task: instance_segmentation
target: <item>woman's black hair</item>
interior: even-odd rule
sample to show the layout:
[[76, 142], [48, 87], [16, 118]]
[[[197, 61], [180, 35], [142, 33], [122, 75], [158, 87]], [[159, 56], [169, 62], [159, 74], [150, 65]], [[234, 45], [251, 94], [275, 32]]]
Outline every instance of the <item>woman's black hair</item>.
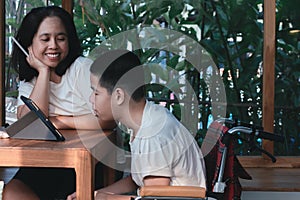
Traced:
[[[60, 18], [62, 22], [66, 29], [69, 47], [69, 52], [65, 59], [55, 68], [56, 75], [62, 76], [71, 65], [76, 58], [82, 54], [81, 44], [79, 39], [77, 33], [72, 16], [68, 12], [62, 8], [57, 6], [49, 6], [43, 7], [33, 8], [24, 18], [21, 24], [15, 37], [22, 46], [27, 50], [28, 47], [32, 45], [33, 37], [37, 32], [40, 25], [46, 17], [56, 17]], [[29, 81], [39, 74], [37, 71], [29, 65], [23, 52], [13, 43], [13, 47], [12, 56], [10, 62], [10, 66], [14, 68], [19, 74], [19, 79], [22, 80]]]

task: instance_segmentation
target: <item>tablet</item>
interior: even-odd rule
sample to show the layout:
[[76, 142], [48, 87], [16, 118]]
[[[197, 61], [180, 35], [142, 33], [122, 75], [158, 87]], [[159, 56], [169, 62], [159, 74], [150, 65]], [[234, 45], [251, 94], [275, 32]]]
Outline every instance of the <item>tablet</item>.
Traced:
[[7, 127], [6, 131], [11, 138], [28, 139], [46, 140], [59, 141], [64, 141], [65, 139], [64, 137], [59, 131], [45, 115], [35, 103], [29, 98], [22, 96], [20, 98], [30, 110], [30, 112], [25, 115], [14, 123]]

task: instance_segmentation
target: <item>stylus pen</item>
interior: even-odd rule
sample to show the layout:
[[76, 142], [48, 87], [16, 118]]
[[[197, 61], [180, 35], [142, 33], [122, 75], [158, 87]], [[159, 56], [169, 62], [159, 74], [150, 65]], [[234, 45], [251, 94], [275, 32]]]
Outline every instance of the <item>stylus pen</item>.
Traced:
[[27, 58], [29, 55], [25, 50], [16, 39], [12, 36], [11, 37], [16, 44], [23, 52], [26, 56]]

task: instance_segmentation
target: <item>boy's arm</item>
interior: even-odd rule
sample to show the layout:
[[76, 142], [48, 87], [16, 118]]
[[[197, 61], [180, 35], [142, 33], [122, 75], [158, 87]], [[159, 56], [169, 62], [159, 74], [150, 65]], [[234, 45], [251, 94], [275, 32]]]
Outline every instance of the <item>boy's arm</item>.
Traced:
[[109, 200], [131, 200], [132, 197], [135, 198], [135, 196], [121, 195], [110, 194], [102, 193], [97, 193], [96, 197], [95, 195], [95, 200], [104, 200], [102, 199]]
[[[131, 200], [129, 199], [133, 196], [117, 195], [131, 192], [137, 189], [138, 187], [133, 181], [131, 176], [129, 176], [116, 182], [108, 186], [101, 189], [95, 191], [95, 199], [102, 200], [102, 199], [111, 200]], [[76, 200], [76, 193], [73, 193], [67, 197], [67, 200]]]
[[92, 114], [85, 114], [87, 115], [75, 116], [56, 116], [50, 117], [51, 122], [54, 124], [57, 129], [85, 129], [89, 130], [108, 129], [112, 129], [116, 127], [116, 125], [115, 121], [102, 121], [100, 120]]
[[114, 183], [113, 184], [101, 189], [96, 191], [96, 193], [100, 193], [115, 194], [122, 194], [131, 192], [137, 189], [138, 187], [133, 181], [131, 176], [129, 176], [127, 177], [122, 179]]
[[144, 178], [143, 181], [145, 186], [160, 185], [170, 185], [170, 179], [169, 177], [155, 176], [148, 176]]

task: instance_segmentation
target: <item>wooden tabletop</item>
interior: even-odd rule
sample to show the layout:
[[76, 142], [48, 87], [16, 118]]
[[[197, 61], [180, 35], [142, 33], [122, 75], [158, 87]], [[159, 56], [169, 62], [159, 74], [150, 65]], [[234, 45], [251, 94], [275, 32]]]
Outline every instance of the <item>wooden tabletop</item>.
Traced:
[[83, 142], [85, 142], [91, 146], [97, 144], [97, 141], [104, 139], [105, 136], [110, 136], [112, 132], [111, 130], [100, 131], [96, 130], [75, 130], [71, 129], [73, 130], [60, 130], [60, 131], [66, 139], [66, 140], [62, 142], [60, 141], [46, 141], [40, 140], [18, 139], [1, 139], [0, 142], [0, 147], [3, 148], [12, 148], [10, 147], [19, 148], [29, 148], [27, 147], [34, 148], [42, 148], [44, 149], [51, 148], [55, 147], [56, 149], [63, 148], [63, 149], [86, 148], [83, 146]]
[[[34, 158], [35, 154], [31, 154], [28, 152], [34, 151], [36, 154], [39, 150], [44, 152], [43, 159], [38, 163], [46, 162], [47, 167], [51, 166], [51, 160], [56, 157], [57, 152], [61, 152], [59, 154], [63, 156], [65, 152], [80, 151], [94, 151], [98, 148], [101, 148], [100, 156], [105, 154], [109, 152], [111, 147], [110, 140], [112, 137], [112, 131], [110, 130], [102, 132], [98, 131], [80, 130], [60, 130], [66, 139], [64, 142], [56, 141], [31, 140], [17, 139], [0, 139], [0, 166], [10, 166], [10, 162], [16, 163], [17, 159], [23, 166], [27, 166], [26, 162], [28, 162], [22, 158], [29, 156]], [[16, 157], [11, 158], [6, 156], [4, 152], [8, 152], [12, 150], [15, 151]], [[69, 162], [75, 159], [71, 158], [65, 157], [65, 161]], [[62, 163], [62, 166], [69, 167], [66, 163]], [[30, 162], [28, 166], [36, 165]], [[21, 149], [22, 153], [18, 151]], [[23, 153], [26, 152], [26, 154]], [[40, 164], [37, 165], [40, 166]]]
[[64, 142], [32, 140], [14, 139], [0, 139], [0, 166], [5, 167], [22, 167], [26, 166], [31, 167], [51, 167], [74, 168], [76, 172], [76, 182], [77, 198], [78, 200], [93, 199], [94, 173], [94, 168], [96, 161], [101, 159], [113, 151], [114, 147], [112, 140], [115, 136], [111, 130], [105, 131], [71, 130], [61, 130], [62, 133], [66, 139]]
[[252, 176], [252, 180], [248, 180], [240, 179], [241, 184], [243, 189], [243, 191], [269, 191], [292, 192], [300, 192], [300, 168], [246, 168], [246, 171]]

